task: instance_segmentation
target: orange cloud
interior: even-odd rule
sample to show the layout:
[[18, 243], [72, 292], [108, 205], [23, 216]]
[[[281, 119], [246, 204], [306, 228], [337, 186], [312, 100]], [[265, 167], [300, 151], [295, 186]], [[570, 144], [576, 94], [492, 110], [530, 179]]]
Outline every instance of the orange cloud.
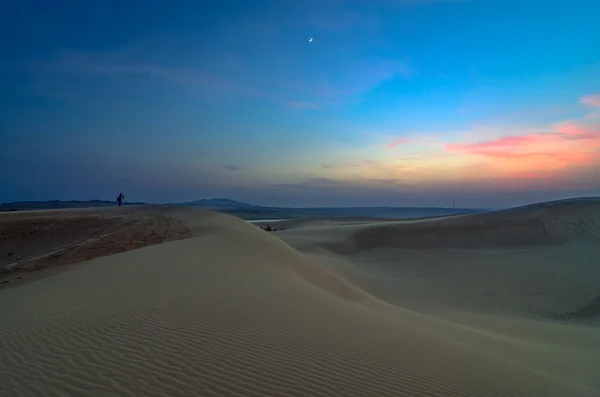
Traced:
[[465, 144], [445, 144], [445, 150], [453, 152], [457, 152], [465, 155], [482, 157], [487, 160], [485, 164], [485, 170], [497, 176], [504, 175], [517, 176], [521, 178], [536, 178], [541, 175], [575, 166], [580, 166], [589, 164], [597, 158], [598, 154], [594, 150], [600, 146], [600, 135], [593, 129], [570, 122], [559, 123], [555, 128], [556, 132], [538, 133], [522, 136], [511, 136]]
[[[535, 125], [477, 126], [466, 132], [462, 131], [454, 136], [461, 136], [462, 142], [444, 142], [445, 135], [415, 135], [391, 138], [380, 147], [385, 149], [402, 148], [401, 153], [391, 150], [380, 154], [382, 162], [381, 167], [364, 167], [364, 177], [387, 175], [393, 175], [403, 181], [425, 186], [434, 183], [496, 183], [510, 187], [553, 183], [557, 180], [567, 181], [574, 175], [589, 172], [600, 165], [600, 123], [595, 119], [587, 117], [579, 120], [567, 120], [551, 125]], [[506, 128], [515, 132], [498, 137], [498, 132]], [[594, 100], [587, 97], [580, 100], [591, 107]], [[527, 133], [535, 130], [543, 132]]]

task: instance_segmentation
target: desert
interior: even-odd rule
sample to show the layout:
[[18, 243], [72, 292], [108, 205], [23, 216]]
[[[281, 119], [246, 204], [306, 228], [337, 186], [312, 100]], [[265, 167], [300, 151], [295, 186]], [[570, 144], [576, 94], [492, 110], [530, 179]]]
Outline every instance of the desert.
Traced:
[[[597, 281], [600, 252], [600, 203], [599, 199], [558, 201], [503, 211], [414, 220], [341, 219], [289, 221], [286, 229], [269, 233], [242, 219], [207, 210], [169, 206], [156, 206], [1, 213], [3, 281], [0, 297], [1, 374], [3, 395], [242, 396], [443, 396], [594, 396], [600, 394], [600, 334], [598, 327]], [[36, 227], [40, 236], [34, 246], [22, 240]], [[59, 233], [41, 233], [51, 219]], [[18, 265], [6, 259], [17, 255], [22, 258]]]

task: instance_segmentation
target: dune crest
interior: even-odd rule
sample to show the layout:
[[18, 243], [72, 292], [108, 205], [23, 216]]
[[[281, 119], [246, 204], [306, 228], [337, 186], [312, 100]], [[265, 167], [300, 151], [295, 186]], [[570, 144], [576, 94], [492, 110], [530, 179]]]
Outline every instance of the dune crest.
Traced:
[[377, 248], [416, 249], [476, 249], [511, 248], [558, 245], [578, 241], [586, 241], [592, 243], [600, 243], [600, 200], [591, 201], [566, 201], [541, 204], [500, 211], [445, 217], [419, 221], [392, 222], [364, 228], [351, 235], [344, 246], [332, 247], [346, 253]]

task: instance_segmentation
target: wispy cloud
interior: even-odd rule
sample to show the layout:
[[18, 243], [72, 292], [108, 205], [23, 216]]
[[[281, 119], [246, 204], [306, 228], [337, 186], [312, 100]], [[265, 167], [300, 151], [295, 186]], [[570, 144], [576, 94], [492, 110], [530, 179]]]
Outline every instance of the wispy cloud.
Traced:
[[157, 79], [183, 87], [202, 87], [219, 91], [246, 95], [261, 98], [270, 96], [266, 91], [238, 83], [230, 79], [200, 67], [181, 68], [177, 67], [167, 67], [154, 64], [123, 60], [113, 54], [107, 53], [70, 52], [62, 55], [51, 61], [41, 62], [35, 62], [28, 65], [28, 69], [39, 77], [51, 80], [59, 74], [63, 80], [67, 78], [73, 79], [81, 77], [90, 78], [94, 77], [103, 78], [135, 78], [140, 77]]
[[287, 107], [295, 109], [303, 109], [322, 110], [322, 106], [316, 103], [311, 102], [297, 101], [286, 101], [285, 104]]
[[580, 103], [586, 106], [594, 108], [600, 108], [600, 94], [593, 94], [595, 95], [591, 95], [585, 96], [580, 99]]
[[579, 135], [583, 135], [589, 132], [589, 129], [574, 122], [570, 121], [567, 121], [558, 123], [554, 126], [554, 130], [562, 134], [569, 135], [577, 136]]
[[381, 147], [385, 149], [391, 149], [401, 147], [404, 145], [419, 146], [423, 147], [428, 146], [432, 146], [437, 144], [444, 139], [444, 135], [437, 133], [411, 133], [409, 137], [405, 136], [399, 137], [392, 134], [383, 134], [375, 132], [367, 132], [367, 134], [379, 139], [384, 139], [387, 141]]
[[[398, 77], [409, 80], [417, 72], [405, 62], [395, 59], [380, 58], [344, 59], [343, 68], [324, 69], [318, 77], [308, 75], [300, 67], [283, 74], [279, 71], [286, 68], [289, 63], [294, 63], [294, 59], [262, 60], [261, 68], [255, 70], [247, 63], [251, 60], [243, 60], [236, 56], [237, 67], [230, 72], [219, 71], [219, 65], [208, 68], [202, 64], [180, 67], [141, 62], [119, 53], [70, 52], [61, 54], [52, 61], [36, 62], [28, 65], [28, 70], [41, 80], [56, 81], [59, 76], [61, 81], [73, 81], [78, 78], [105, 78], [122, 79], [149, 78], [169, 83], [184, 89], [203, 88], [202, 94], [209, 90], [220, 93], [235, 95], [242, 95], [257, 99], [273, 102], [289, 108], [321, 110], [338, 103], [350, 101], [384, 82]], [[230, 62], [232, 54], [224, 54], [224, 62]]]
[[384, 148], [389, 148], [387, 149], [395, 148], [398, 146], [409, 142], [409, 139], [407, 138], [394, 138], [394, 139], [384, 145]]
[[360, 99], [361, 95], [384, 83], [397, 78], [407, 80], [418, 74], [417, 70], [402, 60], [376, 57], [348, 59], [341, 61], [334, 61], [333, 64], [340, 66], [327, 69], [313, 78], [307, 78], [303, 76], [293, 79], [272, 79], [268, 84], [289, 96], [303, 98], [303, 101], [286, 101], [286, 103], [302, 107], [319, 108], [323, 109], [333, 105], [350, 102]]
[[518, 147], [526, 143], [528, 144], [536, 141], [540, 141], [544, 139], [545, 135], [535, 134], [536, 135], [522, 136], [508, 136], [497, 139], [479, 141], [474, 143], [458, 144], [446, 144], [445, 147], [448, 150], [474, 153], [478, 154], [482, 151], [486, 152], [492, 150], [503, 150], [501, 151], [509, 150], [515, 147]]
[[600, 125], [583, 125], [583, 124], [570, 121], [559, 123], [555, 126], [555, 130], [560, 133], [565, 135], [563, 138], [567, 140], [578, 140], [593, 139], [600, 138]]
[[266, 186], [279, 188], [296, 190], [317, 189], [346, 189], [351, 190], [362, 187], [365, 188], [377, 188], [392, 189], [404, 186], [409, 186], [411, 185], [393, 178], [383, 178], [379, 179], [369, 178], [355, 178], [351, 180], [320, 177], [315, 177], [313, 178], [308, 178], [292, 183], [275, 183], [266, 185]]

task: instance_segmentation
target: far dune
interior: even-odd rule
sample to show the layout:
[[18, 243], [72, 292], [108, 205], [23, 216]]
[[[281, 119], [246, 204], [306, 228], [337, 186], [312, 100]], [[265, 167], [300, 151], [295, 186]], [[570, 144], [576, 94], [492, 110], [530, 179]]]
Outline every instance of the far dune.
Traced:
[[431, 309], [436, 306], [449, 306], [482, 312], [550, 318], [593, 320], [600, 312], [598, 308], [600, 272], [600, 199], [553, 202], [487, 213], [452, 216], [425, 220], [415, 220], [334, 226], [312, 230], [292, 229], [277, 233], [278, 237], [311, 257], [315, 261], [348, 277], [377, 296], [394, 304]]

